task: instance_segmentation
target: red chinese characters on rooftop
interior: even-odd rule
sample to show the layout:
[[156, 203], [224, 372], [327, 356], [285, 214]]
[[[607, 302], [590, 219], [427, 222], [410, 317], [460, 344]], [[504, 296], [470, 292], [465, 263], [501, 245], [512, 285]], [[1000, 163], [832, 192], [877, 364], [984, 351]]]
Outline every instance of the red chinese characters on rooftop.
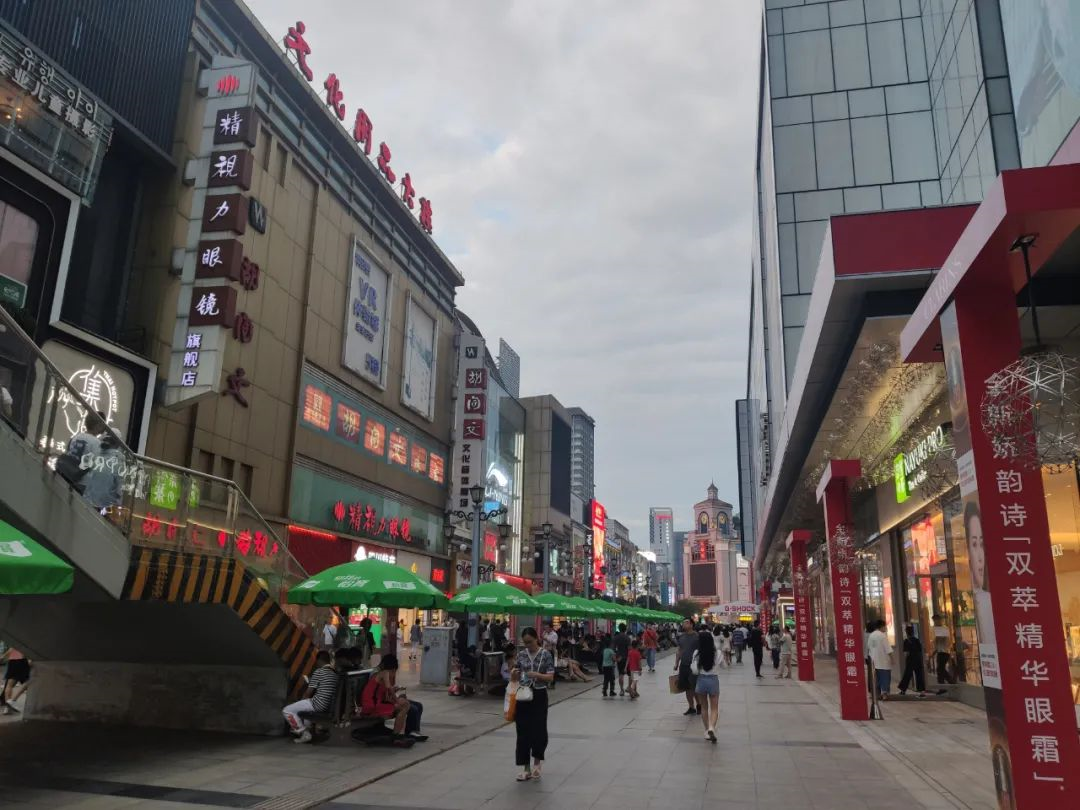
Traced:
[[[305, 38], [306, 26], [301, 20], [289, 27], [283, 41], [286, 52], [294, 55], [297, 67], [308, 82], [312, 81], [314, 74], [307, 61], [312, 52]], [[322, 85], [325, 92], [325, 103], [340, 121], [346, 121], [347, 110], [344, 101], [344, 91], [340, 78], [333, 72], [329, 72]], [[371, 157], [374, 126], [371, 117], [361, 108], [357, 108], [352, 131], [355, 142], [363, 147], [364, 154]], [[398, 177], [390, 165], [392, 154], [386, 141], [380, 143], [376, 160], [379, 171], [391, 186], [395, 185]], [[432, 205], [430, 199], [420, 196], [418, 218], [422, 229], [428, 234], [432, 234]], [[415, 191], [410, 173], [404, 173], [401, 185], [401, 199], [410, 210], [414, 208]]]

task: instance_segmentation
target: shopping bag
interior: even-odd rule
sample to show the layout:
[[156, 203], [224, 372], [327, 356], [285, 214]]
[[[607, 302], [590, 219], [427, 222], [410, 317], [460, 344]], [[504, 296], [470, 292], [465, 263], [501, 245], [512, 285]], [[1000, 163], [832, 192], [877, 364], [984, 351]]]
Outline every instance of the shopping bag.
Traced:
[[506, 721], [511, 722], [515, 719], [517, 698], [516, 690], [512, 691], [508, 688], [504, 697], [504, 717]]
[[672, 694], [680, 694], [683, 690], [679, 688], [679, 678], [678, 674], [671, 674], [669, 677], [669, 692]]

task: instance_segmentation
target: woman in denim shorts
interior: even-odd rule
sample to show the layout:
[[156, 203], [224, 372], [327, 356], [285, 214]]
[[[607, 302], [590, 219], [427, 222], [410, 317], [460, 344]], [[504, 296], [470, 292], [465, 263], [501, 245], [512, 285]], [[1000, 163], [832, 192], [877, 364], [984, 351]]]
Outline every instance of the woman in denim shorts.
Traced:
[[696, 675], [696, 691], [700, 714], [706, 731], [704, 737], [714, 744], [717, 740], [715, 729], [718, 716], [719, 682], [717, 652], [713, 636], [707, 630], [699, 633], [698, 649], [694, 654], [691, 665], [692, 672]]

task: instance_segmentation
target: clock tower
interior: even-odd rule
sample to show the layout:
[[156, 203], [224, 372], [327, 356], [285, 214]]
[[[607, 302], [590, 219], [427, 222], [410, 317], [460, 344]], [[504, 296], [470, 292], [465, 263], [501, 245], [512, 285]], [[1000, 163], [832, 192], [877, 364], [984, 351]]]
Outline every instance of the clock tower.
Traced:
[[694, 505], [694, 530], [687, 533], [683, 558], [684, 580], [687, 584], [687, 596], [707, 605], [717, 604], [736, 600], [736, 567], [737, 539], [733, 530], [732, 518], [733, 508], [731, 504], [720, 499], [715, 484], [710, 482], [706, 499]]

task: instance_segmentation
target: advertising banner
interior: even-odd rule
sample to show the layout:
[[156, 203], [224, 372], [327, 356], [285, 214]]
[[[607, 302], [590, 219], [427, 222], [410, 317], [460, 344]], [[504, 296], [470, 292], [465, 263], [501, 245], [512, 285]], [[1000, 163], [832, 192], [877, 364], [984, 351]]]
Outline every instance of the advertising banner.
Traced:
[[[807, 545], [812, 536], [810, 532], [805, 530], [797, 530], [788, 535], [787, 544], [790, 553], [796, 625], [796, 657], [799, 681], [815, 681], [813, 630], [813, 622], [811, 613], [809, 580], [807, 572]], [[851, 665], [862, 666], [862, 662], [853, 650], [847, 650], [838, 654], [838, 667], [846, 667]], [[781, 631], [783, 631], [783, 615], [780, 616]]]
[[590, 515], [593, 535], [592, 540], [592, 589], [598, 593], [605, 593], [606, 585], [606, 576], [603, 570], [605, 563], [604, 551], [605, 547], [606, 525], [606, 510], [598, 501], [592, 500], [590, 507]]
[[390, 300], [392, 286], [390, 274], [374, 261], [358, 239], [354, 235], [349, 256], [349, 285], [346, 305], [342, 365], [367, 380], [381, 387], [385, 386], [385, 370], [387, 355], [387, 345], [390, 329]]
[[[859, 571], [855, 555], [853, 522], [851, 512], [850, 480], [861, 475], [859, 461], [832, 459], [818, 488], [818, 495], [824, 505], [828, 555], [833, 598], [834, 622], [836, 633], [840, 689], [841, 717], [846, 720], [869, 720], [863, 633]], [[800, 636], [800, 663], [803, 655]]]
[[470, 510], [472, 506], [469, 495], [469, 487], [476, 484], [484, 486], [486, 492], [487, 380], [486, 355], [484, 338], [463, 332], [459, 338], [458, 358], [457, 395], [455, 411], [455, 440], [449, 503], [450, 510]]
[[1080, 744], [1076, 732], [1069, 665], [1061, 635], [1061, 615], [1041, 472], [1022, 464], [1009, 437], [988, 434], [982, 424], [981, 405], [984, 395], [998, 384], [997, 372], [1019, 357], [1020, 337], [1014, 294], [1003, 272], [1000, 285], [989, 283], [958, 297], [939, 317], [963, 506], [963, 530], [968, 548], [983, 682], [997, 795], [1000, 808], [1052, 806], [1080, 792], [1080, 775], [1066, 764], [1080, 762]]
[[436, 384], [435, 374], [437, 357], [437, 321], [421, 308], [414, 297], [410, 295], [407, 303], [402, 388], [401, 399], [406, 406], [428, 419], [432, 419]]

